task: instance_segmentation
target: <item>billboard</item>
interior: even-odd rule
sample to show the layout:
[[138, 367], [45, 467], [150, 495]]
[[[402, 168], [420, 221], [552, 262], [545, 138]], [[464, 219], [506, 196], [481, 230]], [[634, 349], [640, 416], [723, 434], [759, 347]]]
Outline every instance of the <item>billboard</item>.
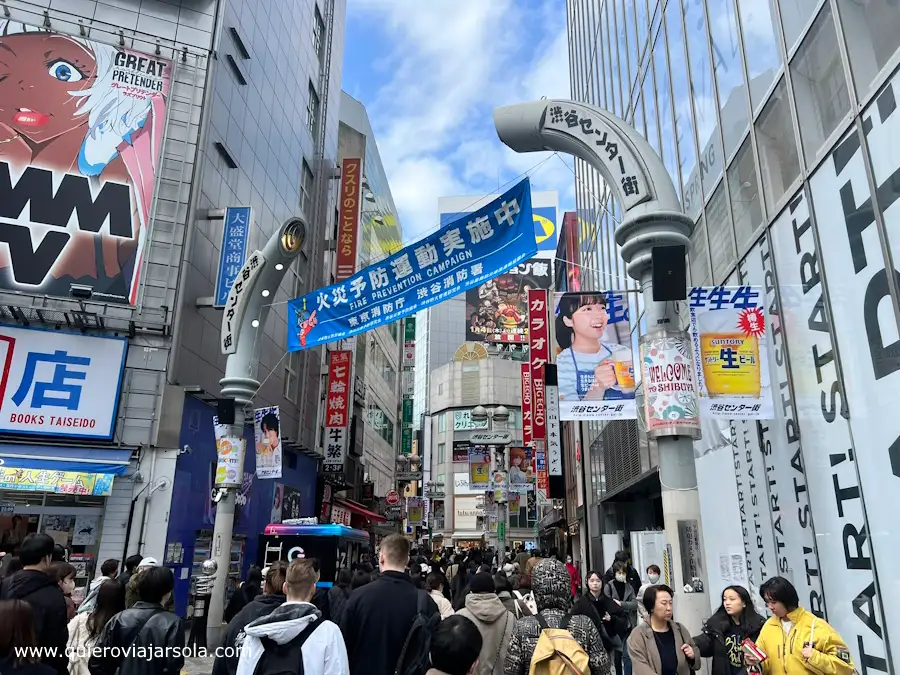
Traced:
[[552, 263], [546, 259], [532, 258], [483, 284], [466, 292], [466, 340], [471, 341], [519, 343], [527, 343], [527, 294], [529, 289], [550, 289], [552, 282]]
[[330, 351], [327, 387], [325, 421], [326, 442], [323, 470], [327, 473], [342, 473], [349, 440], [348, 426], [352, 412], [350, 393], [351, 385], [351, 367], [352, 351]]
[[280, 429], [280, 408], [276, 406], [254, 409], [254, 424], [256, 455], [256, 476], [260, 479], [282, 478], [282, 451]]
[[0, 81], [0, 207], [0, 288], [13, 291], [69, 297], [72, 283], [90, 286], [94, 300], [135, 305], [146, 246], [171, 79], [171, 61], [125, 48], [53, 32], [22, 23], [0, 20], [0, 30], [5, 48]]
[[343, 281], [350, 277], [356, 270], [357, 254], [357, 241], [359, 225], [360, 205], [361, 158], [345, 158], [342, 163], [341, 180], [340, 188], [341, 192], [341, 199], [339, 209], [340, 217], [336, 255], [336, 262], [335, 281]]
[[[534, 225], [535, 242], [537, 246], [538, 256], [545, 259], [552, 258], [557, 250], [558, 240], [557, 209], [558, 195], [553, 191], [534, 191], [532, 195], [532, 217]], [[441, 203], [458, 205], [457, 210], [449, 209], [440, 213], [440, 221], [442, 226], [455, 220], [468, 216], [472, 211], [472, 206], [479, 203], [479, 199], [475, 197], [447, 197], [440, 199]]]

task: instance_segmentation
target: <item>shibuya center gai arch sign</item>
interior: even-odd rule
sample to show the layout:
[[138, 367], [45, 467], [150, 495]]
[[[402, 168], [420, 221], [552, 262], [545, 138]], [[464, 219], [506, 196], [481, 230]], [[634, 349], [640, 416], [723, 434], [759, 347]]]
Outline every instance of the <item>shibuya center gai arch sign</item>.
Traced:
[[532, 257], [537, 249], [532, 216], [530, 182], [526, 179], [480, 209], [457, 219], [425, 238], [335, 284], [290, 301], [288, 323], [288, 351], [296, 351], [350, 337], [406, 317], [481, 284]]

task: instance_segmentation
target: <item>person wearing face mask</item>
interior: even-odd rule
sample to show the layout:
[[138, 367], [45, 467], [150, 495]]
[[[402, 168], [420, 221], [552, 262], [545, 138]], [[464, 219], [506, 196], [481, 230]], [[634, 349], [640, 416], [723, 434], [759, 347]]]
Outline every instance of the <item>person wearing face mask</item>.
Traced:
[[628, 627], [625, 633], [622, 650], [614, 654], [614, 661], [617, 675], [631, 675], [631, 664], [627, 646], [627, 638], [629, 633], [637, 624], [637, 603], [634, 589], [628, 581], [627, 572], [628, 565], [620, 560], [613, 565], [614, 578], [604, 586], [604, 595], [612, 599], [624, 612], [628, 621]]
[[565, 566], [570, 576], [572, 589], [572, 598], [578, 598], [580, 590], [582, 586], [582, 581], [580, 573], [577, 566], [573, 563], [573, 559], [571, 555], [567, 555]]
[[587, 616], [592, 620], [600, 633], [606, 650], [611, 656], [622, 651], [624, 641], [628, 634], [629, 622], [625, 612], [614, 600], [603, 593], [603, 586], [602, 575], [598, 572], [593, 570], [588, 573], [587, 582], [587, 591], [577, 601], [573, 609], [573, 614], [579, 614]]
[[750, 594], [743, 586], [727, 586], [722, 592], [722, 605], [706, 622], [700, 635], [693, 638], [701, 657], [712, 657], [711, 675], [743, 675], [745, 669], [741, 644], [744, 639], [749, 638], [756, 641], [765, 620], [755, 611]]
[[77, 571], [74, 566], [66, 562], [53, 562], [49, 568], [48, 573], [57, 583], [62, 591], [66, 602], [67, 612], [67, 622], [71, 620], [76, 614], [76, 607], [72, 595], [75, 588], [75, 579]]
[[638, 605], [638, 613], [640, 621], [648, 621], [649, 615], [643, 605], [643, 596], [646, 589], [659, 583], [661, 572], [659, 566], [652, 564], [647, 567], [646, 572], [647, 582], [642, 584], [636, 594], [636, 598]]

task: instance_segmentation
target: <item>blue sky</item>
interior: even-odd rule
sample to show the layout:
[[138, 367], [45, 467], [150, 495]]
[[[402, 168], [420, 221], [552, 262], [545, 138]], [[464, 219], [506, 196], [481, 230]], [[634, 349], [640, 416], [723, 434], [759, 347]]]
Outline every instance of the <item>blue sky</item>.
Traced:
[[[500, 143], [493, 128], [492, 109], [500, 105], [542, 98], [569, 98], [568, 56], [565, 0], [348, 0], [342, 88], [366, 106], [402, 224], [405, 242], [413, 241], [438, 227], [437, 200], [440, 196], [488, 193], [539, 163], [548, 153], [517, 155]], [[559, 190], [561, 210], [574, 210], [574, 180], [569, 159], [552, 158], [531, 175], [533, 190]]]

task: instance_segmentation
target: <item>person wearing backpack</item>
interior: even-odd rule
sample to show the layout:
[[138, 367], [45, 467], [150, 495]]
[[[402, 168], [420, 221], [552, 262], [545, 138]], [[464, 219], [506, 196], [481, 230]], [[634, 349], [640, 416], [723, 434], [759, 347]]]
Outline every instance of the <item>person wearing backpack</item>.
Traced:
[[621, 635], [623, 641], [622, 648], [614, 651], [614, 663], [617, 675], [631, 675], [631, 665], [627, 645], [627, 639], [631, 631], [638, 624], [638, 607], [633, 586], [628, 581], [628, 564], [621, 561], [616, 561], [613, 566], [614, 578], [605, 584], [603, 590], [604, 595], [612, 600], [614, 604], [623, 610], [628, 622], [626, 629]]
[[[548, 558], [540, 561], [532, 571], [531, 586], [538, 612], [535, 616], [523, 617], [516, 622], [508, 648], [504, 672], [509, 675], [611, 675], [611, 665], [599, 632], [589, 617], [569, 614], [572, 605], [570, 576], [564, 564], [557, 560]], [[574, 672], [569, 664], [575, 666]]]
[[349, 675], [349, 663], [342, 635], [338, 627], [322, 615], [312, 602], [319, 575], [310, 559], [295, 559], [288, 568], [284, 585], [286, 601], [270, 613], [253, 621], [246, 626], [244, 639], [237, 668], [237, 675]]
[[631, 632], [627, 645], [631, 660], [634, 675], [688, 675], [700, 669], [702, 660], [698, 649], [686, 627], [673, 620], [673, 590], [663, 583], [646, 589], [642, 600], [649, 616], [649, 620], [641, 623]]
[[382, 574], [370, 583], [355, 590], [345, 604], [340, 624], [347, 650], [351, 675], [423, 675], [428, 666], [428, 656], [431, 636], [441, 621], [437, 606], [425, 590], [417, 590], [405, 570], [409, 561], [410, 542], [402, 534], [393, 534], [384, 538], [379, 549], [379, 567]]
[[497, 595], [493, 578], [489, 573], [481, 572], [474, 576], [469, 587], [471, 592], [466, 596], [465, 607], [456, 613], [470, 619], [476, 626], [483, 640], [482, 646], [475, 675], [503, 675], [508, 645], [516, 620], [513, 614], [508, 611]]

